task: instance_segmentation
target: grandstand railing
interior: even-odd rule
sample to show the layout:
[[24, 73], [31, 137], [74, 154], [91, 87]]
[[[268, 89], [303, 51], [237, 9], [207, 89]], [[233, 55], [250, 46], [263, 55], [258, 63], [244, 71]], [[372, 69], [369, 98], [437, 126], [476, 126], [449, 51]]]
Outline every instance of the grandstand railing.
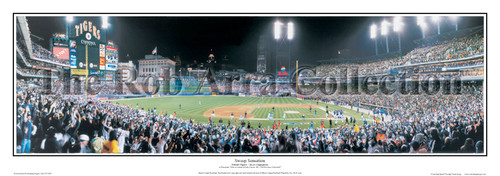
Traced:
[[475, 76], [463, 76], [462, 75], [461, 80], [466, 81], [471, 81], [484, 80], [484, 75], [479, 75]]
[[65, 67], [69, 67], [71, 65], [67, 64], [63, 64], [56, 62], [44, 59], [36, 58], [38, 57], [33, 57], [32, 59], [37, 61], [44, 62], [52, 64], [61, 66]]
[[442, 63], [446, 63], [455, 62], [471, 60], [476, 59], [482, 57], [484, 57], [484, 53], [480, 54], [463, 58], [459, 59], [444, 60], [440, 61], [424, 62], [423, 63], [411, 64], [397, 66], [391, 67], [394, 68], [399, 68], [410, 67], [426, 65], [437, 64]]
[[26, 59], [24, 56], [24, 54], [16, 44], [16, 50], [21, 59], [22, 61], [23, 59], [23, 63], [24, 62], [26, 66], [31, 67], [31, 65]]
[[446, 71], [456, 71], [466, 69], [482, 68], [484, 67], [484, 64], [480, 64], [482, 65], [473, 65], [469, 66], [455, 67], [446, 67]]
[[28, 51], [29, 58], [33, 58], [32, 45], [29, 31], [27, 23], [26, 17], [22, 16], [18, 16], [20, 17], [17, 17], [17, 21], [19, 25], [17, 26], [19, 27], [23, 38], [27, 48], [27, 53]]
[[57, 76], [56, 75], [52, 76], [44, 75], [39, 75], [27, 73], [25, 73], [21, 70], [18, 68], [16, 68], [16, 73], [20, 75], [25, 77], [40, 78], [48, 78], [57, 79]]

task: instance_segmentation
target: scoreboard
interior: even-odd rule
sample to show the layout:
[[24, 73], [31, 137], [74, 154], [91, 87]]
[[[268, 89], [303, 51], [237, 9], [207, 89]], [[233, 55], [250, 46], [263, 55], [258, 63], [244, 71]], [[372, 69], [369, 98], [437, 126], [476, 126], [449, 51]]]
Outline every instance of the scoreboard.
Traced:
[[72, 75], [102, 75], [101, 72], [107, 71], [116, 71], [118, 60], [118, 47], [113, 45], [114, 46], [109, 46], [102, 40], [100, 32], [101, 32], [92, 21], [85, 20], [74, 27], [75, 35], [69, 39], [69, 54], [70, 66]]

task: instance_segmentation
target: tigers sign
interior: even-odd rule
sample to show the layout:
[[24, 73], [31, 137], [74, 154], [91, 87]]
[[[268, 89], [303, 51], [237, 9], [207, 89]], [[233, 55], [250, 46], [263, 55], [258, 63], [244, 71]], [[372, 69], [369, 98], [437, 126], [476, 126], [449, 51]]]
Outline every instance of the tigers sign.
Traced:
[[93, 23], [92, 21], [88, 21], [86, 20], [81, 23], [77, 25], [74, 26], [76, 36], [81, 36], [79, 35], [85, 34], [86, 39], [89, 40], [93, 37], [100, 41], [101, 38], [100, 29], [97, 29], [97, 28]]

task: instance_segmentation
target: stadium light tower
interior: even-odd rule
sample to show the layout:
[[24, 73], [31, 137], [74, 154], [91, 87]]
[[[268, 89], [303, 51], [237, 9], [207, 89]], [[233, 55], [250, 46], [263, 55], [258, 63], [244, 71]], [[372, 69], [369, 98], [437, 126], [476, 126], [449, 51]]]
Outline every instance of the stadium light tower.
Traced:
[[440, 17], [438, 16], [433, 16], [432, 19], [433, 22], [437, 23], [438, 36], [439, 34], [440, 36]]
[[385, 20], [383, 22], [382, 20], [381, 27], [381, 35], [385, 36], [386, 40], [386, 47], [387, 53], [389, 53], [388, 38], [389, 27], [390, 23]]
[[67, 16], [66, 19], [66, 21], [70, 23], [73, 22], [74, 18], [73, 16]]
[[[288, 23], [283, 23], [279, 20], [278, 20], [274, 22], [274, 38], [276, 41], [276, 66], [277, 68], [283, 66], [290, 68], [291, 67], [290, 63], [291, 57], [291, 44], [295, 34], [295, 30], [294, 23], [289, 21]], [[285, 63], [288, 62], [288, 65]], [[276, 74], [278, 73], [277, 71]]]
[[420, 26], [420, 27], [422, 31], [423, 38], [425, 38], [425, 30], [427, 29], [427, 25], [425, 21], [425, 17], [423, 16], [418, 16], [417, 19], [417, 25]]
[[287, 36], [288, 40], [292, 40], [294, 36], [294, 24], [292, 22], [288, 22], [287, 29]]
[[288, 47], [288, 69], [291, 69], [291, 43], [294, 36], [294, 23], [290, 22], [288, 22], [287, 27], [287, 31]]
[[282, 23], [280, 21], [276, 21], [274, 24], [274, 38], [277, 40], [281, 38], [281, 27]]
[[103, 16], [101, 17], [102, 19], [102, 27], [104, 31], [104, 41], [107, 42], [107, 29], [108, 29], [110, 25], [109, 24], [109, 17], [107, 16]]
[[109, 26], [108, 20], [108, 16], [102, 16], [102, 28], [107, 29]]
[[404, 24], [402, 21], [402, 17], [398, 16], [396, 17], [394, 17], [393, 26], [393, 30], [398, 33], [398, 37], [399, 51], [401, 54], [401, 40], [400, 35], [402, 28]]
[[370, 38], [375, 40], [375, 47], [376, 55], [378, 55], [377, 39], [377, 28], [376, 24], [372, 24], [370, 28]]
[[71, 32], [71, 31], [70, 27], [73, 21], [74, 21], [74, 17], [72, 16], [66, 16], [66, 38], [69, 38], [69, 36]]
[[458, 31], [458, 16], [451, 16], [450, 19], [455, 22], [455, 31]]

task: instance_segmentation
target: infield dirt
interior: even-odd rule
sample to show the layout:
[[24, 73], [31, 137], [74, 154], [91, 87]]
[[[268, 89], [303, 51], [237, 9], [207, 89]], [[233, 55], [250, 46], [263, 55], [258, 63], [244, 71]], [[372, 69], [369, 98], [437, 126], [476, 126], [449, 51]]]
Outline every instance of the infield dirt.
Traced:
[[[211, 117], [212, 111], [214, 110], [216, 119], [217, 118], [231, 118], [231, 113], [234, 113], [234, 118], [238, 119], [242, 114], [243, 118], [246, 111], [247, 113], [247, 119], [250, 118], [254, 118], [254, 115], [250, 114], [251, 111], [256, 108], [259, 108], [259, 105], [253, 104], [250, 105], [242, 105], [228, 106], [220, 107], [212, 109], [205, 111], [203, 115], [206, 117]], [[261, 108], [266, 107], [285, 108], [283, 107], [292, 108], [309, 108], [309, 104], [300, 104], [302, 105], [296, 104], [261, 104], [260, 106]], [[315, 105], [311, 105], [312, 108], [320, 108], [320, 106]]]

